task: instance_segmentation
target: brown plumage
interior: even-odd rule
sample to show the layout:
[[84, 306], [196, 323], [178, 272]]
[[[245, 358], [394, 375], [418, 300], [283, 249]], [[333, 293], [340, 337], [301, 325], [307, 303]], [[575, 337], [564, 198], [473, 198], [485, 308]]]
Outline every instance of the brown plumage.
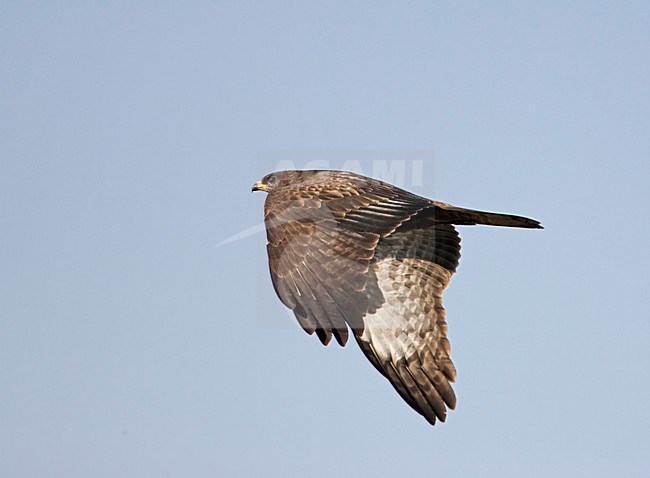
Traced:
[[451, 359], [442, 295], [457, 268], [460, 257], [460, 239], [453, 225], [484, 224], [509, 227], [542, 228], [539, 222], [523, 217], [464, 209], [427, 199], [380, 181], [345, 171], [280, 171], [267, 175], [252, 188], [268, 192], [264, 210], [270, 271], [274, 288], [281, 301], [292, 310], [302, 328], [309, 334], [316, 333], [322, 344], [327, 345], [333, 336], [340, 345], [346, 345], [350, 330], [364, 353], [379, 372], [387, 378], [406, 402], [432, 424], [446, 419], [447, 408], [455, 409], [456, 397], [450, 384], [456, 380], [456, 371]]

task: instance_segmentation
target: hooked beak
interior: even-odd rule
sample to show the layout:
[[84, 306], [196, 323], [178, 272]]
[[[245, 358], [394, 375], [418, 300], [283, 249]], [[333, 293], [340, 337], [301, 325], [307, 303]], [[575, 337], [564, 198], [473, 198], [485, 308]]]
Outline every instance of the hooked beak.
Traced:
[[261, 181], [257, 181], [253, 186], [252, 188], [252, 192], [259, 191], [266, 191], [266, 187]]

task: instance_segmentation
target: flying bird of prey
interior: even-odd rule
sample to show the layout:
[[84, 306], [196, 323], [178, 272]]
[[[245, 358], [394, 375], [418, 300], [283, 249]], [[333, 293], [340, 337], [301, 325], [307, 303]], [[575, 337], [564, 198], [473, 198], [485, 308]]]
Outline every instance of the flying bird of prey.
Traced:
[[269, 265], [273, 286], [282, 303], [292, 310], [298, 322], [308, 334], [316, 333], [322, 344], [327, 345], [333, 336], [342, 347], [346, 344], [350, 331], [366, 356], [379, 372], [386, 377], [405, 401], [433, 425], [438, 419], [444, 423], [448, 409], [456, 408], [456, 396], [450, 384], [456, 380], [456, 370], [451, 360], [442, 295], [456, 270], [460, 257], [460, 239], [454, 225], [485, 225], [542, 229], [538, 221], [523, 217], [464, 209], [421, 197], [384, 182], [345, 171], [305, 171], [272, 172], [253, 185], [253, 191], [268, 192], [264, 208]]

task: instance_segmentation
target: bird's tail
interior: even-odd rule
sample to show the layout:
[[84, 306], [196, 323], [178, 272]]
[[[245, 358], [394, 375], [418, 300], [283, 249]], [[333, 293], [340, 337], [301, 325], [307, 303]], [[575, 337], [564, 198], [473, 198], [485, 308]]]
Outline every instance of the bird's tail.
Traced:
[[525, 217], [506, 214], [487, 212], [461, 208], [441, 203], [436, 203], [435, 218], [436, 222], [442, 222], [459, 225], [472, 225], [481, 224], [495, 226], [543, 229], [539, 221]]

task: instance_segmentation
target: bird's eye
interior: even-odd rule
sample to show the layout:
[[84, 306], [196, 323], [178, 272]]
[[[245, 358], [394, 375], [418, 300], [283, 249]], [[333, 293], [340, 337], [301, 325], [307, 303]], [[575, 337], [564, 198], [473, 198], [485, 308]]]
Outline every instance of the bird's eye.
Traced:
[[269, 176], [266, 181], [267, 184], [269, 185], [273, 185], [277, 182], [277, 178], [274, 176]]

